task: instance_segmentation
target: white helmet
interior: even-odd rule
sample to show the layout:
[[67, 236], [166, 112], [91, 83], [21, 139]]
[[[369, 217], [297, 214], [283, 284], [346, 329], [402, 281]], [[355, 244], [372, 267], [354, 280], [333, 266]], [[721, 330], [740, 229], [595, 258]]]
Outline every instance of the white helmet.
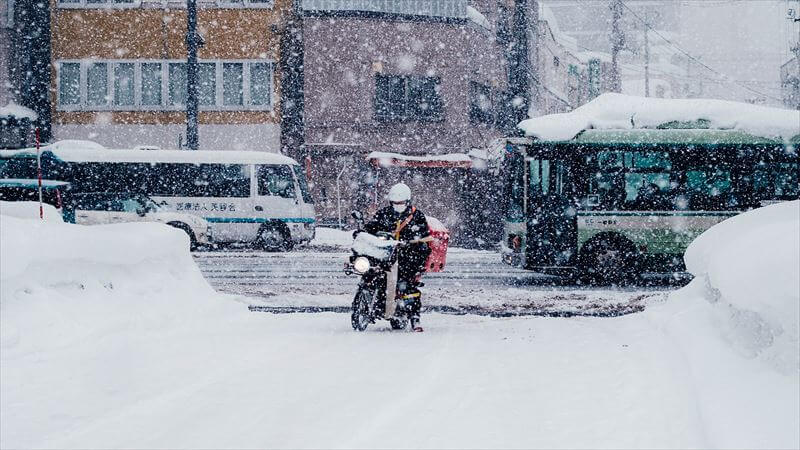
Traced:
[[401, 182], [394, 185], [389, 191], [385, 198], [391, 202], [400, 202], [409, 201], [411, 198], [411, 190], [406, 184]]

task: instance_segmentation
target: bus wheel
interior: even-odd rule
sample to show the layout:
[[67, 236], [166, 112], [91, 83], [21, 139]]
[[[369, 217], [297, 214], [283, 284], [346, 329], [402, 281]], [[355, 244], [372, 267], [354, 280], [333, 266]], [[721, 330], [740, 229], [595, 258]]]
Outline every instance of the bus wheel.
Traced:
[[198, 246], [195, 235], [189, 226], [183, 223], [179, 222], [168, 222], [167, 225], [180, 229], [187, 233], [189, 237], [190, 241], [190, 250], [192, 251], [197, 250]]
[[582, 247], [580, 255], [580, 267], [583, 278], [593, 283], [604, 285], [611, 285], [630, 282], [634, 280], [640, 271], [639, 256], [633, 243], [620, 235], [610, 233], [595, 236]]
[[287, 251], [292, 249], [292, 243], [288, 231], [285, 226], [277, 225], [265, 225], [260, 229], [257, 245], [267, 251]]

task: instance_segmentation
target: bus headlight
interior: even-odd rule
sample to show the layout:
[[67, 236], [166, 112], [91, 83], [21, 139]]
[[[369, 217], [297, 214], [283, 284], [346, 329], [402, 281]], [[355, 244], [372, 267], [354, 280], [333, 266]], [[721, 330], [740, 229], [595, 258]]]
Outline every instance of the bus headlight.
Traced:
[[362, 256], [363, 257], [357, 257], [353, 263], [353, 267], [356, 272], [362, 274], [366, 272], [370, 269], [370, 263], [367, 258]]

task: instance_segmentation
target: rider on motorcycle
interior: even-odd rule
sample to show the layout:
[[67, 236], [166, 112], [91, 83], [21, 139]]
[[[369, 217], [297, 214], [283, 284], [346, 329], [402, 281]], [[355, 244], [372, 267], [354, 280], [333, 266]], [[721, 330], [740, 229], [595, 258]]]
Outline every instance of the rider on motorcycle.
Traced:
[[392, 233], [395, 239], [401, 242], [398, 252], [398, 293], [403, 299], [408, 300], [411, 306], [410, 320], [412, 329], [416, 331], [423, 331], [420, 324], [421, 293], [417, 288], [417, 278], [424, 270], [424, 265], [431, 251], [427, 242], [431, 240], [426, 218], [423, 213], [411, 204], [411, 190], [405, 183], [398, 183], [391, 188], [386, 198], [391, 204], [377, 211], [372, 221], [366, 224], [364, 228], [368, 233], [374, 234], [381, 231]]

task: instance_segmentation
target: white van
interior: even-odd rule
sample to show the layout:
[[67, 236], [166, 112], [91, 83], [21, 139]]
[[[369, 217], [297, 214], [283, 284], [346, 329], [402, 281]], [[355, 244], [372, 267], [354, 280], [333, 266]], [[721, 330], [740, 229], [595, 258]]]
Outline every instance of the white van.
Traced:
[[[204, 218], [211, 226], [213, 243], [253, 243], [271, 250], [290, 249], [295, 244], [309, 241], [314, 238], [315, 212], [304, 172], [295, 160], [279, 154], [256, 151], [204, 151], [141, 149], [129, 150], [65, 147], [57, 145], [43, 148], [42, 159], [43, 170], [54, 177], [71, 183], [73, 192], [126, 192], [147, 194], [164, 210], [192, 214]], [[15, 153], [5, 164], [2, 171], [12, 173], [35, 172], [35, 149], [32, 154]], [[32, 161], [24, 162], [25, 157]]]

